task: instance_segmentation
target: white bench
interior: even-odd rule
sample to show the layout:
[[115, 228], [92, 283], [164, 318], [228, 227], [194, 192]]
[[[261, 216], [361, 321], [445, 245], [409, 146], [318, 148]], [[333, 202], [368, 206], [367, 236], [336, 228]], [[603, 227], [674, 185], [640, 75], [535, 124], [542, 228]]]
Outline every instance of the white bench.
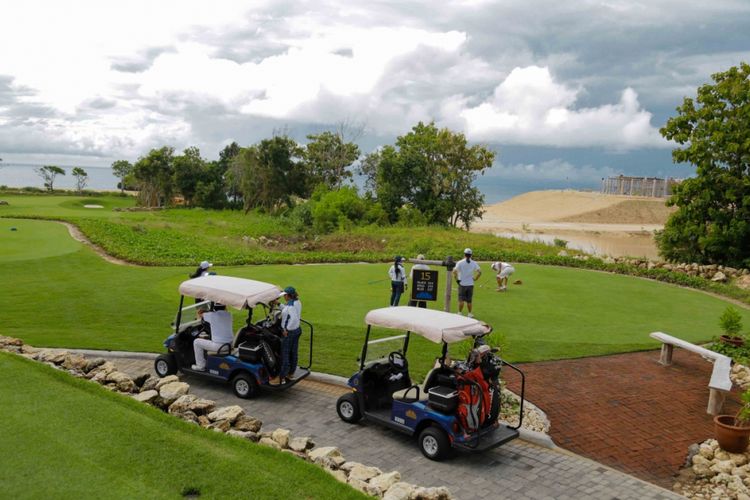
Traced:
[[664, 333], [662, 332], [652, 332], [650, 337], [663, 343], [659, 363], [663, 365], [668, 366], [672, 364], [672, 356], [674, 345], [695, 353], [712, 360], [714, 365], [711, 378], [708, 385], [710, 390], [707, 410], [707, 414], [716, 415], [720, 414], [727, 394], [732, 389], [732, 382], [730, 378], [731, 362], [731, 358]]

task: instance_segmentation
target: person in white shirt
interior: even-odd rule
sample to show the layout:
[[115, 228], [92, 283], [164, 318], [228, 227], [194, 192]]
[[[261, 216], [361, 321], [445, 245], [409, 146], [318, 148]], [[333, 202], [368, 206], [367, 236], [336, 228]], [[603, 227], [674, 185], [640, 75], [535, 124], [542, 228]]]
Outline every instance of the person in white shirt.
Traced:
[[392, 306], [398, 306], [400, 299], [406, 288], [406, 284], [407, 276], [404, 267], [402, 263], [404, 259], [400, 256], [396, 256], [394, 260], [394, 264], [390, 267], [388, 273], [391, 280], [391, 295], [389, 305]]
[[497, 273], [496, 278], [498, 286], [496, 291], [503, 291], [507, 290], [507, 285], [509, 276], [515, 272], [515, 268], [511, 264], [504, 262], [498, 262], [493, 263], [491, 267]]
[[195, 364], [191, 366], [193, 370], [201, 371], [205, 371], [206, 367], [206, 362], [205, 351], [215, 351], [225, 344], [231, 344], [233, 340], [233, 334], [232, 317], [223, 304], [214, 303], [212, 311], [207, 311], [199, 310], [198, 315], [202, 320], [210, 325], [211, 339], [203, 339], [199, 338], [195, 339], [193, 345], [195, 357]]
[[281, 347], [281, 366], [279, 374], [279, 378], [289, 382], [297, 368], [299, 339], [302, 333], [301, 326], [301, 316], [302, 306], [295, 288], [290, 285], [284, 289], [280, 296], [285, 298], [286, 302], [281, 311], [282, 340]]
[[[413, 288], [414, 271], [424, 270], [428, 270], [430, 269], [428, 265], [422, 263], [418, 263], [413, 265], [410, 271], [409, 279], [412, 281], [412, 286]], [[426, 308], [426, 301], [422, 301], [410, 300], [408, 304], [410, 306], [416, 306], [422, 308]], [[425, 255], [419, 254], [416, 259], [420, 261], [425, 260]], [[414, 288], [411, 289], [414, 290]]]
[[481, 276], [481, 270], [479, 264], [472, 259], [473, 252], [470, 248], [466, 248], [464, 252], [465, 258], [458, 262], [454, 268], [453, 273], [458, 283], [458, 314], [463, 314], [464, 302], [467, 305], [468, 317], [473, 317], [472, 308], [473, 290], [475, 281]]

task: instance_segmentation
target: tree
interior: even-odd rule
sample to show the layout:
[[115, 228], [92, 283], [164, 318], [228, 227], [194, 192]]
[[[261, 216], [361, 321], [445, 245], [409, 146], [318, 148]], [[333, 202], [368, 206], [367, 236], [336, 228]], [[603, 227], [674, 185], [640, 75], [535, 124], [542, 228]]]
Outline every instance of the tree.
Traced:
[[173, 161], [174, 177], [175, 186], [183, 196], [185, 204], [189, 206], [193, 204], [193, 200], [196, 193], [198, 183], [201, 182], [206, 166], [206, 161], [201, 158], [199, 149], [196, 147], [189, 147], [184, 150], [183, 155], [174, 157]]
[[291, 208], [293, 195], [305, 197], [309, 195], [307, 188], [303, 162], [301, 160], [303, 151], [293, 139], [284, 135], [263, 140], [259, 143], [247, 148], [242, 148], [236, 159], [240, 176], [240, 187], [244, 203], [245, 212], [257, 207], [272, 211], [282, 203]]
[[685, 180], [677, 186], [667, 205], [677, 206], [677, 211], [671, 215], [657, 239], [661, 255], [669, 260], [730, 265], [736, 267], [750, 267], [750, 65], [743, 63], [738, 67], [732, 67], [727, 71], [712, 75], [713, 83], [698, 87], [696, 99], [686, 97], [677, 109], [677, 116], [670, 118], [660, 132], [665, 138], [685, 147], [673, 149], [672, 156], [675, 163], [690, 163], [696, 167], [696, 176]]
[[41, 177], [43, 181], [45, 187], [49, 192], [53, 192], [54, 188], [54, 182], [57, 175], [66, 175], [65, 170], [57, 166], [52, 165], [48, 165], [42, 167], [34, 168], [35, 173]]
[[138, 185], [138, 200], [139, 204], [150, 207], [155, 206], [162, 206], [170, 203], [174, 189], [173, 147], [165, 146], [159, 149], [153, 149], [145, 156], [138, 159], [133, 168], [133, 175]]
[[241, 150], [240, 146], [235, 142], [224, 147], [219, 154], [219, 159], [217, 163], [217, 169], [226, 185], [227, 191], [225, 203], [228, 201], [229, 207], [233, 209], [241, 206], [240, 183], [241, 171], [236, 160]]
[[367, 179], [367, 186], [374, 190], [379, 201], [393, 222], [397, 219], [399, 209], [406, 203], [423, 213], [429, 223], [439, 224], [462, 225], [468, 228], [474, 219], [482, 215], [483, 196], [473, 184], [477, 176], [492, 165], [496, 154], [481, 145], [469, 146], [464, 134], [451, 132], [448, 128], [439, 129], [432, 123], [426, 125], [420, 122], [405, 136], [398, 137], [395, 146], [387, 146], [365, 158], [359, 170]]
[[120, 179], [121, 194], [124, 194], [124, 190], [126, 182], [126, 177], [133, 172], [133, 165], [129, 162], [125, 160], [118, 160], [112, 163], [111, 167], [113, 171], [114, 175]]
[[85, 170], [79, 167], [75, 167], [72, 171], [72, 175], [76, 178], [76, 182], [77, 192], [81, 194], [88, 181], [88, 175]]
[[326, 131], [320, 134], [311, 134], [306, 137], [310, 140], [305, 149], [305, 158], [311, 182], [313, 188], [319, 184], [323, 184], [332, 189], [339, 189], [343, 184], [345, 180], [352, 178], [352, 172], [347, 169], [360, 155], [359, 147], [351, 142], [345, 142], [343, 133]]

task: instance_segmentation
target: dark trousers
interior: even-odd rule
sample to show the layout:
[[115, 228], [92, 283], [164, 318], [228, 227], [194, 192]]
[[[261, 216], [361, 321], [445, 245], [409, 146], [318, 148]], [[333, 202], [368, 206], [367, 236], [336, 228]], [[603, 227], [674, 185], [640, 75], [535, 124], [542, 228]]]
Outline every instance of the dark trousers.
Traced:
[[281, 366], [279, 374], [279, 377], [283, 378], [295, 372], [298, 364], [298, 351], [299, 341], [302, 331], [300, 327], [294, 330], [289, 330], [286, 337], [281, 336]]
[[427, 307], [426, 302], [427, 301], [420, 301], [410, 300], [408, 304], [409, 306], [416, 307], [425, 308]]
[[404, 282], [400, 281], [392, 281], [392, 291], [389, 306], [398, 306], [400, 298], [404, 291]]

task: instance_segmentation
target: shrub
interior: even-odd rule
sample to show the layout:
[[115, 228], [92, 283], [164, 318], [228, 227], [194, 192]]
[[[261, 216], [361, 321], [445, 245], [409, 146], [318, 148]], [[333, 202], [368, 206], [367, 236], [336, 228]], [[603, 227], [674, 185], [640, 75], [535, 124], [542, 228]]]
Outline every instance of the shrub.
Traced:
[[731, 337], [736, 336], [739, 334], [742, 328], [742, 318], [740, 313], [733, 306], [728, 306], [719, 318], [719, 325], [726, 335]]
[[311, 213], [314, 230], [319, 233], [328, 233], [338, 228], [347, 230], [356, 225], [366, 225], [380, 222], [384, 217], [384, 212], [380, 206], [370, 198], [363, 198], [359, 196], [356, 187], [344, 187], [333, 192], [323, 186], [319, 186], [313, 196]]
[[563, 248], [567, 248], [568, 242], [567, 240], [562, 239], [558, 238], [554, 238], [553, 242], [555, 247]]

